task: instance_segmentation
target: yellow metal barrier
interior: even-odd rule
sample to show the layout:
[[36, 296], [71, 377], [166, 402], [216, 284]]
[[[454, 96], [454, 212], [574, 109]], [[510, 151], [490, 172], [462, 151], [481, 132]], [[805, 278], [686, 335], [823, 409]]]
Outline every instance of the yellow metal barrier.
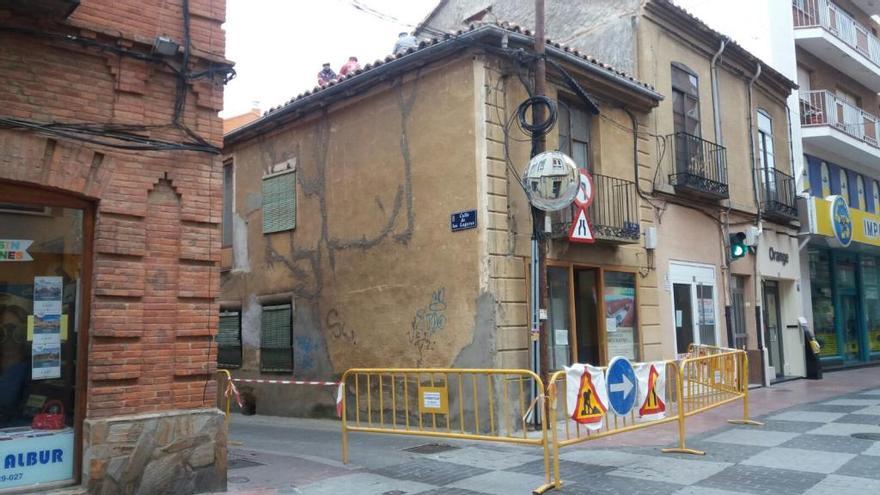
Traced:
[[347, 464], [349, 457], [348, 432], [412, 435], [456, 439], [486, 441], [538, 446], [543, 449], [547, 485], [540, 490], [551, 489], [546, 422], [536, 431], [531, 431], [526, 417], [537, 407], [542, 407], [543, 394], [533, 400], [528, 400], [534, 383], [538, 391], [545, 390], [541, 378], [531, 371], [499, 369], [391, 368], [385, 369], [349, 369], [342, 377], [343, 391], [341, 405], [342, 443], [342, 461]]

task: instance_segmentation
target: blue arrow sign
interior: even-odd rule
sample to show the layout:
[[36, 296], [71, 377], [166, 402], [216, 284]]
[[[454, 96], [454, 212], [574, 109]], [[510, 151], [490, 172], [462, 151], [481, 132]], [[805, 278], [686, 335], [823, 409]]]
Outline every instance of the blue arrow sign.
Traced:
[[635, 404], [637, 395], [637, 380], [632, 365], [627, 358], [619, 356], [612, 359], [607, 369], [606, 377], [608, 397], [611, 408], [617, 415], [622, 416], [629, 414]]

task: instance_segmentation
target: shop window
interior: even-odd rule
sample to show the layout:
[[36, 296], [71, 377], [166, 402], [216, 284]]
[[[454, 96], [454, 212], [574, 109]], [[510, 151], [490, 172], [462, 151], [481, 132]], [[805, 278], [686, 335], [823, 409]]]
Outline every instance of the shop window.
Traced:
[[262, 189], [263, 233], [279, 232], [294, 229], [296, 216], [296, 172], [287, 171], [263, 178]]
[[640, 359], [637, 314], [636, 287], [635, 273], [604, 271], [604, 294], [605, 322], [608, 356], [624, 356], [632, 360]]
[[263, 306], [261, 318], [260, 371], [268, 372], [293, 372], [292, 321], [292, 311], [290, 303], [282, 305]]
[[232, 245], [233, 231], [233, 225], [232, 221], [234, 209], [234, 173], [232, 160], [227, 160], [224, 164], [222, 208], [222, 246], [227, 247]]
[[872, 183], [872, 201], [871, 210], [874, 214], [880, 212], [880, 185], [875, 179]]
[[832, 191], [830, 181], [830, 172], [827, 163], [823, 161], [820, 165], [821, 185], [821, 194], [823, 198], [828, 196], [832, 194]]
[[851, 203], [849, 188], [849, 183], [847, 171], [844, 169], [839, 169], [839, 194], [846, 200], [847, 204]]
[[811, 286], [811, 298], [813, 310], [813, 329], [821, 346], [820, 357], [836, 357], [839, 353], [839, 349], [834, 324], [834, 312], [830, 257], [828, 251], [811, 249], [809, 253], [810, 282]]
[[550, 336], [552, 369], [557, 370], [571, 364], [571, 355], [569, 338], [571, 334], [569, 297], [570, 293], [569, 275], [571, 270], [567, 267], [548, 267], [547, 272], [550, 311], [548, 326], [551, 330]]
[[237, 368], [241, 366], [242, 362], [241, 321], [241, 312], [237, 310], [235, 311], [225, 311], [220, 313], [218, 335], [217, 333], [218, 356], [218, 367], [223, 368]]
[[77, 383], [78, 359], [85, 352], [78, 345], [79, 332], [77, 325], [84, 317], [82, 307], [90, 296], [82, 292], [89, 250], [85, 247], [92, 234], [87, 220], [90, 210], [8, 202], [13, 197], [35, 197], [49, 194], [23, 194], [21, 188], [9, 189], [0, 183], [0, 197], [7, 201], [0, 212], [0, 437], [3, 447], [4, 470], [0, 480], [0, 490], [24, 486], [33, 489], [50, 482], [67, 482], [73, 480], [75, 430], [81, 426], [77, 422], [76, 400], [82, 392], [82, 383]]
[[[880, 353], [880, 259], [873, 256], [863, 255], [861, 263], [862, 267], [861, 276], [865, 303], [864, 306], [865, 310], [866, 330], [868, 334], [869, 350], [870, 353]], [[880, 359], [879, 355], [873, 359]]]
[[867, 211], [867, 203], [865, 187], [864, 178], [858, 174], [856, 183], [857, 203], [857, 208], [863, 211]]
[[579, 168], [589, 170], [590, 132], [590, 115], [586, 109], [567, 100], [561, 100], [559, 107], [559, 150], [572, 158]]
[[676, 133], [683, 132], [695, 136], [700, 136], [699, 89], [698, 77], [695, 72], [682, 64], [673, 63], [671, 68], [673, 105], [674, 129]]

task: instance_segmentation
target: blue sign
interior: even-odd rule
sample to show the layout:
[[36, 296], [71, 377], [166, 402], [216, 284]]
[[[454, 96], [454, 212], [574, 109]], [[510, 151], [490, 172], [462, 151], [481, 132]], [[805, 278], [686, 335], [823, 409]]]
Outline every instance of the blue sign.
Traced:
[[833, 196], [828, 198], [831, 204], [831, 221], [835, 238], [841, 247], [848, 247], [852, 241], [853, 233], [853, 225], [848, 206], [845, 200], [842, 196]]
[[36, 484], [73, 479], [73, 457], [74, 433], [72, 429], [66, 427], [64, 430], [50, 431], [32, 431], [25, 436], [10, 438], [0, 438], [5, 441], [0, 442], [0, 486], [0, 490], [20, 486], [32, 486]]
[[451, 229], [453, 232], [476, 228], [477, 224], [477, 214], [476, 210], [468, 210], [462, 212], [452, 213], [450, 221]]
[[632, 365], [628, 359], [621, 356], [617, 356], [612, 359], [607, 369], [606, 376], [607, 389], [610, 407], [617, 415], [622, 416], [628, 415], [635, 405], [637, 395], [637, 380]]

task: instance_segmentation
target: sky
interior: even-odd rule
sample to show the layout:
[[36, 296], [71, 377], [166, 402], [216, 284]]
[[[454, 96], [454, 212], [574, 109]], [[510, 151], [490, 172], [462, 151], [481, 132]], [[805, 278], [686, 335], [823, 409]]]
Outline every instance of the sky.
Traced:
[[[391, 54], [398, 32], [412, 30], [436, 4], [437, 0], [227, 0], [227, 20], [224, 26], [227, 39], [227, 57], [234, 62], [237, 75], [225, 88], [223, 118], [247, 112], [258, 102], [258, 107], [264, 112], [317, 85], [316, 76], [324, 62], [330, 62], [335, 72], [351, 56], [357, 56], [362, 65]], [[392, 16], [401, 22], [395, 22], [358, 10], [358, 5]]]

